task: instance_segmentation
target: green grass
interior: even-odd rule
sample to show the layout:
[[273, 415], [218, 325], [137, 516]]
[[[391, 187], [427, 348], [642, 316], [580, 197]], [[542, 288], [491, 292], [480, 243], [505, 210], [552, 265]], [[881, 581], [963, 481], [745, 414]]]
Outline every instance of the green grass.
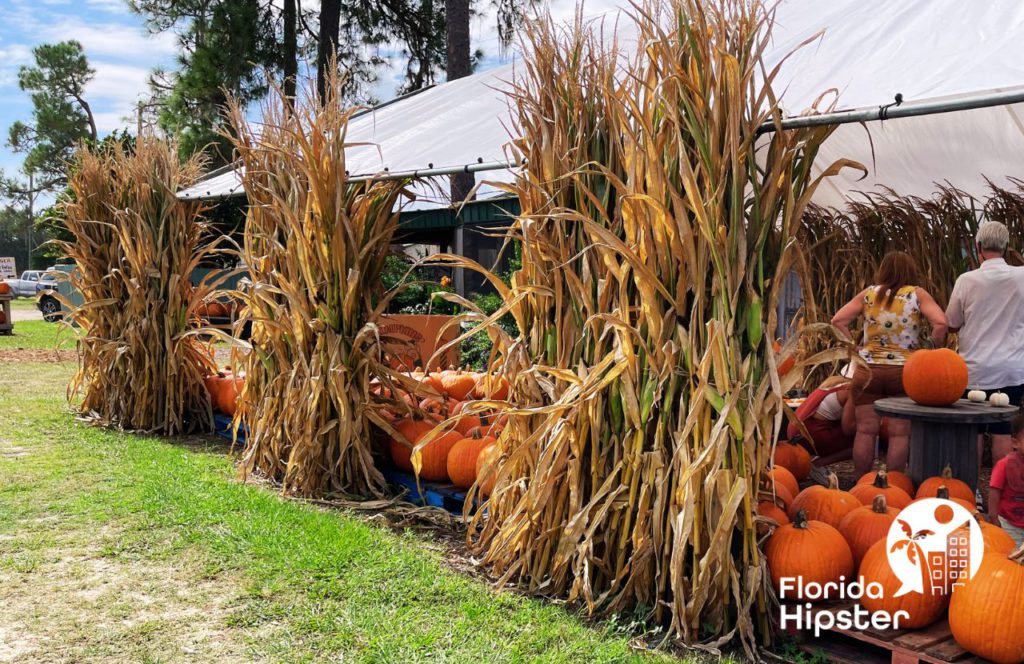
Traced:
[[35, 299], [33, 298], [16, 298], [11, 301], [11, 306], [12, 310], [29, 310], [38, 311]]
[[[71, 369], [67, 364], [0, 364], [0, 583], [48, 597], [39, 621], [25, 630], [55, 628], [62, 654], [76, 661], [116, 654], [137, 661], [180, 660], [180, 640], [198, 633], [190, 620], [131, 620], [139, 611], [137, 593], [208, 607], [197, 612], [221, 630], [209, 645], [219, 652], [238, 642], [244, 650], [238, 661], [491, 662], [602, 662], [668, 660], [666, 655], [637, 654], [628, 647], [629, 635], [612, 623], [592, 625], [561, 606], [501, 591], [449, 569], [439, 543], [421, 533], [395, 531], [371, 523], [359, 515], [284, 500], [264, 487], [238, 484], [232, 462], [217, 439], [170, 440], [101, 430], [76, 422], [62, 406], [61, 396]], [[89, 623], [89, 611], [60, 616], [70, 581], [52, 582], [65, 576], [85, 585], [79, 595], [94, 593], [95, 559], [116, 570], [107, 574], [129, 587], [96, 604], [104, 628]], [[0, 601], [0, 625], [27, 618], [7, 615]]]
[[15, 321], [12, 335], [0, 335], [0, 349], [12, 349], [17, 348], [50, 350], [55, 348], [59, 340], [62, 348], [74, 348], [73, 332], [56, 323], [49, 323], [41, 319], [28, 321]]

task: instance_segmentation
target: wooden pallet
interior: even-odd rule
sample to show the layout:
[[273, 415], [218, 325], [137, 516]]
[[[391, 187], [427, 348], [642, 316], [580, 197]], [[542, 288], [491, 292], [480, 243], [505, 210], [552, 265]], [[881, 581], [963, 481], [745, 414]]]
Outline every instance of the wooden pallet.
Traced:
[[[932, 664], [982, 664], [989, 661], [973, 655], [959, 646], [952, 636], [947, 619], [918, 630], [875, 630], [833, 629], [817, 638], [811, 636], [801, 639], [800, 648], [809, 653], [825, 653], [831, 661], [845, 664], [916, 664], [923, 661]], [[845, 602], [823, 605], [813, 610], [812, 615], [818, 612], [835, 612], [850, 609], [855, 602]]]
[[[441, 508], [456, 514], [462, 514], [466, 496], [465, 490], [446, 483], [430, 482], [422, 481], [417, 485], [415, 477], [411, 474], [392, 467], [381, 468], [382, 473], [387, 481], [408, 491], [406, 499], [412, 502]], [[220, 413], [214, 413], [215, 434], [228, 440], [232, 440], [231, 422], [232, 418]], [[246, 435], [245, 428], [240, 426], [237, 437], [239, 446], [244, 447]]]

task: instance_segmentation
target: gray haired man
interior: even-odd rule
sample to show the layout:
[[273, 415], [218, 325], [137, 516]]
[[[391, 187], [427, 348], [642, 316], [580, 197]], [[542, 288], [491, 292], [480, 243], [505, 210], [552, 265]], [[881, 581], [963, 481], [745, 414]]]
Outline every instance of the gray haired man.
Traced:
[[[1000, 391], [1008, 394], [1013, 405], [1019, 406], [1024, 396], [1024, 268], [1007, 265], [1003, 257], [1009, 241], [1008, 229], [1001, 223], [990, 221], [981, 224], [976, 236], [976, 244], [981, 264], [979, 268], [961, 275], [954, 286], [946, 313], [951, 331], [959, 331], [959, 352], [967, 364], [969, 372], [969, 389], [983, 390], [989, 394]], [[1011, 451], [1009, 422], [988, 426], [993, 438], [993, 456], [995, 462]]]

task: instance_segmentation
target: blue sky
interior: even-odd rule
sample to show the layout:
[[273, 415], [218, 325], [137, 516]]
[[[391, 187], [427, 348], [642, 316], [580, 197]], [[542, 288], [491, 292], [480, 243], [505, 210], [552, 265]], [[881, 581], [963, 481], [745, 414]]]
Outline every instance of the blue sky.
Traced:
[[[141, 18], [128, 10], [125, 0], [0, 0], [0, 143], [6, 143], [7, 129], [16, 120], [30, 121], [31, 107], [27, 94], [19, 90], [17, 83], [18, 67], [32, 62], [31, 48], [39, 44], [74, 39], [82, 43], [91, 66], [97, 71], [95, 77], [86, 90], [86, 98], [92, 106], [100, 133], [104, 134], [118, 128], [134, 126], [134, 105], [146, 92], [148, 75], [156, 65], [174, 69], [177, 50], [175, 35], [169, 33], [153, 36], [147, 34]], [[484, 50], [483, 68], [491, 67], [501, 63], [493, 19], [485, 16], [478, 19], [473, 27], [474, 46]], [[382, 71], [374, 93], [383, 100], [391, 96], [401, 79], [400, 62], [393, 69]], [[12, 174], [20, 165], [21, 157], [0, 145], [0, 169]], [[572, 0], [552, 0], [558, 9], [571, 14]]]
[[[98, 128], [103, 134], [128, 124], [124, 118], [132, 115], [135, 102], [145, 90], [148, 73], [157, 65], [173, 66], [176, 49], [175, 36], [167, 34], [150, 38], [143, 28], [140, 18], [130, 13], [124, 0], [0, 0], [0, 140], [6, 144], [7, 128], [16, 120], [30, 121], [31, 107], [29, 99], [17, 86], [18, 67], [32, 62], [31, 48], [39, 44], [74, 39], [82, 43], [96, 76], [86, 90], [87, 99], [93, 107]], [[21, 158], [5, 148], [0, 148], [0, 168], [12, 173], [20, 164]]]

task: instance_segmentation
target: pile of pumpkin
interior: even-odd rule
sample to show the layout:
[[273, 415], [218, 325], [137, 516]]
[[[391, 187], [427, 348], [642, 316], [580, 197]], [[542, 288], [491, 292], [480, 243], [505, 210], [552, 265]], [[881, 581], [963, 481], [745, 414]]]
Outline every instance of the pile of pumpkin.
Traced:
[[[782, 578], [802, 577], [805, 584], [860, 580], [861, 584], [878, 583], [884, 589], [883, 598], [862, 597], [859, 601], [867, 611], [906, 611], [910, 617], [899, 625], [904, 629], [917, 629], [932, 624], [948, 614], [952, 635], [964, 649], [1000, 664], [1017, 664], [1024, 661], [1024, 547], [1014, 553], [1015, 541], [1002, 529], [978, 517], [986, 551], [979, 571], [964, 585], [958, 585], [949, 593], [909, 593], [897, 598], [893, 596], [902, 585], [888, 564], [887, 533], [901, 510], [916, 501], [927, 498], [945, 498], [960, 504], [975, 516], [975, 496], [969, 485], [953, 477], [948, 467], [940, 477], [927, 478], [917, 488], [908, 475], [882, 467], [862, 477], [850, 491], [840, 490], [835, 474], [829, 476], [829, 486], [814, 485], [801, 491], [797, 481], [808, 477], [812, 459], [804, 448], [784, 441], [776, 447], [773, 467], [769, 469], [758, 511], [772, 531], [765, 544], [765, 553], [771, 575], [778, 590]], [[800, 601], [815, 601], [804, 596]]]
[[[419, 450], [420, 460], [419, 478], [426, 481], [449, 482], [460, 488], [468, 489], [479, 480], [479, 489], [484, 496], [489, 495], [494, 483], [493, 467], [502, 450], [498, 439], [507, 421], [507, 416], [491, 411], [480, 413], [465, 412], [467, 404], [474, 400], [506, 400], [510, 387], [504, 377], [478, 372], [451, 368], [446, 370], [426, 373], [417, 369], [407, 374], [419, 384], [419, 389], [396, 395], [387, 392], [386, 397], [405, 403], [404, 410], [395, 409], [387, 414], [390, 424], [401, 436], [384, 435], [388, 453], [395, 466], [407, 472], [414, 472], [412, 454], [415, 447], [422, 444]], [[376, 390], [380, 393], [385, 389], [377, 385]]]
[[245, 372], [233, 373], [231, 367], [226, 367], [221, 370], [204, 378], [204, 384], [210, 396], [211, 406], [214, 410], [233, 417], [237, 409], [237, 403], [244, 384]]

